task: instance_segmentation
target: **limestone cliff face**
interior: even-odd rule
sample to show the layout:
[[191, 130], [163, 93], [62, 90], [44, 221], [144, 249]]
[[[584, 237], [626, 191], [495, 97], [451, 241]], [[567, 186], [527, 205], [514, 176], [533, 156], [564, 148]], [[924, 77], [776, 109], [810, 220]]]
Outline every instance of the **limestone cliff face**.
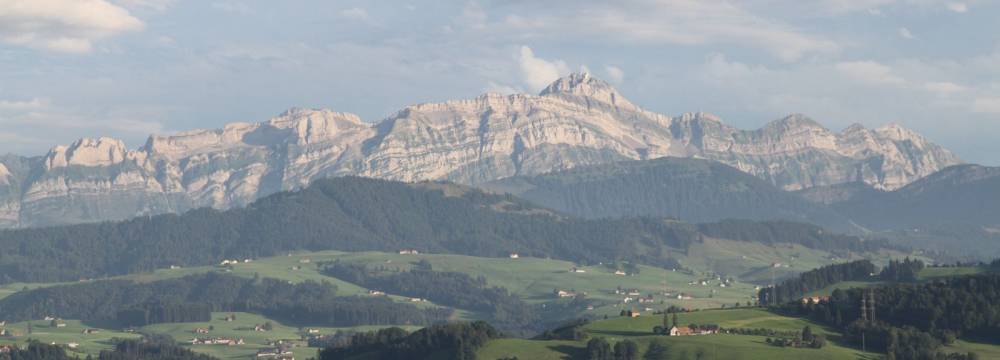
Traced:
[[323, 110], [293, 109], [263, 123], [235, 123], [216, 130], [195, 130], [168, 136], [152, 135], [144, 146], [132, 151], [116, 139], [82, 139], [68, 146], [55, 146], [46, 156], [34, 158], [0, 157], [0, 227], [20, 227], [119, 219], [135, 216], [180, 211], [207, 206], [222, 208], [243, 205], [269, 193], [300, 187], [319, 177], [357, 175], [407, 181], [446, 179], [472, 185], [515, 175], [530, 175], [579, 166], [629, 159], [649, 159], [667, 156], [707, 158], [723, 162], [789, 190], [859, 181], [884, 189], [898, 188], [961, 160], [912, 131], [893, 125], [871, 130], [855, 125], [837, 134], [801, 115], [792, 115], [757, 130], [738, 130], [710, 114], [692, 113], [671, 117], [646, 111], [629, 102], [608, 84], [585, 74], [575, 74], [555, 81], [537, 96], [486, 94], [473, 99], [410, 106], [376, 124], [365, 123], [355, 115]]

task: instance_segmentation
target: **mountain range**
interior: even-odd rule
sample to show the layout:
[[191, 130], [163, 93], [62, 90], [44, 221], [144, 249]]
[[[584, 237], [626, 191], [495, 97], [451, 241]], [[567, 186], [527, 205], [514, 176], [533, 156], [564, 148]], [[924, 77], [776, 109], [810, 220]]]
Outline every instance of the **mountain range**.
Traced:
[[109, 138], [81, 139], [68, 146], [55, 146], [44, 156], [28, 157], [9, 155], [0, 158], [0, 227], [26, 227], [122, 219], [142, 215], [176, 212], [202, 207], [226, 208], [245, 205], [267, 194], [303, 187], [318, 178], [351, 175], [404, 181], [443, 180], [475, 185], [513, 176], [530, 176], [582, 166], [667, 157], [700, 158], [719, 161], [786, 191], [859, 182], [881, 190], [894, 190], [961, 161], [958, 157], [914, 132], [893, 124], [870, 130], [857, 124], [835, 133], [803, 115], [791, 115], [754, 130], [741, 130], [722, 122], [718, 117], [704, 113], [688, 113], [673, 117], [647, 111], [631, 103], [609, 84], [584, 73], [558, 79], [536, 96], [487, 94], [472, 99], [412, 105], [377, 123], [365, 123], [356, 115], [325, 110], [293, 109], [262, 123], [231, 123], [220, 129], [188, 131], [172, 135], [152, 135], [143, 146], [131, 150], [121, 141]]

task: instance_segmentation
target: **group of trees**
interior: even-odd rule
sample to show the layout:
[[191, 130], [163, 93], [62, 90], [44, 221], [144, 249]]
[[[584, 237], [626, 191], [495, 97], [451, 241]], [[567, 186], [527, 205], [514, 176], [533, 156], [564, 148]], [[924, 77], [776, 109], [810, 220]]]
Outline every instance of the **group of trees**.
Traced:
[[477, 350], [490, 340], [502, 337], [500, 332], [485, 322], [478, 321], [469, 323], [453, 323], [430, 326], [409, 334], [398, 328], [385, 329], [373, 332], [356, 334], [349, 340], [335, 346], [326, 348], [319, 353], [319, 360], [332, 360], [359, 357], [376, 360], [395, 360], [428, 358], [432, 353], [436, 358], [462, 360], [473, 360]]
[[226, 274], [207, 273], [144, 283], [119, 280], [99, 281], [42, 288], [19, 292], [0, 300], [0, 317], [17, 321], [38, 318], [51, 315], [84, 320], [116, 321], [120, 326], [138, 326], [159, 322], [209, 321], [210, 311], [243, 311], [261, 314], [286, 323], [305, 326], [341, 326], [405, 324], [424, 325], [443, 321], [451, 315], [451, 309], [437, 308], [422, 309], [410, 304], [398, 303], [386, 298], [337, 297], [335, 286], [329, 283], [308, 281], [296, 284], [270, 278], [256, 279], [244, 278]]
[[762, 288], [759, 292], [760, 303], [775, 305], [798, 300], [806, 293], [824, 288], [842, 281], [863, 280], [870, 279], [875, 270], [875, 265], [866, 259], [846, 263], [829, 265], [802, 273], [798, 278], [788, 279], [771, 288]]
[[[897, 283], [866, 289], [835, 290], [828, 300], [815, 304], [789, 303], [785, 310], [794, 311], [841, 328], [848, 339], [860, 344], [864, 336], [870, 348], [886, 351], [899, 359], [936, 359], [954, 355], [942, 354], [938, 352], [939, 345], [953, 342], [957, 337], [970, 335], [996, 342], [1000, 340], [1000, 302], [995, 301], [1000, 297], [1000, 274], [983, 274], [949, 278], [923, 283]], [[874, 299], [874, 320], [870, 310], [862, 317], [861, 308], [862, 298], [870, 307]]]
[[793, 332], [791, 337], [772, 338], [770, 337], [766, 338], [766, 343], [776, 346], [783, 347], [810, 348], [819, 349], [826, 345], [826, 336], [821, 334], [814, 334], [810, 326], [806, 325], [800, 332]]
[[797, 244], [810, 248], [838, 252], [861, 252], [874, 251], [886, 248], [901, 248], [883, 239], [864, 239], [854, 236], [839, 234], [825, 230], [821, 227], [812, 224], [795, 222], [783, 220], [757, 221], [732, 219], [712, 223], [698, 224], [698, 231], [710, 237], [734, 240], [761, 242], [767, 244]]
[[590, 339], [587, 344], [586, 349], [585, 360], [639, 360], [639, 348], [638, 344], [631, 340], [623, 340], [615, 343], [613, 347], [610, 344], [604, 337]]
[[148, 335], [141, 339], [125, 339], [117, 342], [113, 350], [104, 350], [99, 353], [98, 360], [215, 360], [216, 358], [208, 355], [196, 353], [185, 347], [178, 345], [170, 338], [166, 336], [150, 336]]
[[545, 331], [541, 334], [535, 337], [535, 339], [544, 340], [566, 340], [579, 341], [587, 339], [590, 335], [582, 328], [590, 322], [586, 319], [577, 319], [564, 324], [555, 328]]
[[909, 282], [916, 281], [918, 274], [925, 266], [922, 261], [915, 259], [912, 260], [907, 257], [903, 260], [890, 260], [889, 264], [881, 271], [880, 278], [885, 281], [896, 282]]
[[324, 267], [323, 272], [328, 275], [369, 288], [381, 290], [410, 297], [428, 299], [438, 304], [490, 314], [490, 323], [507, 332], [515, 332], [529, 330], [541, 330], [538, 316], [533, 306], [523, 301], [503, 287], [489, 286], [483, 277], [474, 278], [466, 273], [433, 271], [429, 264], [416, 267], [408, 271], [382, 268], [372, 268], [365, 265], [336, 261]]

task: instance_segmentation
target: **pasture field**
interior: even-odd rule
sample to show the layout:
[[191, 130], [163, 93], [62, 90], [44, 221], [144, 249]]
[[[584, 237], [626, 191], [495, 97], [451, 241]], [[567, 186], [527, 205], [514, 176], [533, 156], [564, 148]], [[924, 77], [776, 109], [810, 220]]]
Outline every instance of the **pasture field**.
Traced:
[[[113, 348], [114, 344], [113, 339], [120, 338], [139, 338], [138, 334], [106, 329], [98, 329], [99, 332], [91, 334], [83, 334], [84, 330], [92, 327], [86, 325], [77, 320], [64, 320], [65, 327], [52, 327], [50, 321], [34, 320], [7, 324], [5, 328], [16, 337], [0, 337], [0, 344], [22, 344], [30, 338], [45, 343], [64, 345], [72, 343], [79, 344], [75, 349], [67, 349], [71, 353], [76, 353], [84, 357], [88, 354], [96, 355], [99, 351]], [[30, 323], [32, 332], [28, 333], [28, 323]]]
[[[585, 326], [585, 331], [592, 337], [605, 337], [611, 344], [627, 339], [637, 342], [641, 352], [645, 353], [651, 343], [656, 342], [666, 346], [673, 359], [745, 359], [749, 360], [804, 359], [824, 360], [851, 359], [880, 359], [878, 354], [864, 353], [857, 349], [841, 346], [830, 340], [823, 349], [806, 349], [782, 348], [766, 344], [766, 337], [722, 334], [712, 335], [672, 337], [652, 335], [652, 326], [662, 325], [662, 316], [652, 315], [635, 318], [619, 317], [594, 322]], [[834, 338], [837, 334], [820, 325], [801, 319], [782, 316], [759, 309], [736, 309], [701, 311], [677, 314], [679, 323], [717, 324], [723, 327], [771, 328], [777, 330], [800, 330], [808, 324], [816, 332]], [[502, 339], [491, 342], [478, 353], [481, 359], [493, 359], [515, 356], [520, 359], [568, 359], [585, 351], [586, 341], [554, 341], [511, 339]]]

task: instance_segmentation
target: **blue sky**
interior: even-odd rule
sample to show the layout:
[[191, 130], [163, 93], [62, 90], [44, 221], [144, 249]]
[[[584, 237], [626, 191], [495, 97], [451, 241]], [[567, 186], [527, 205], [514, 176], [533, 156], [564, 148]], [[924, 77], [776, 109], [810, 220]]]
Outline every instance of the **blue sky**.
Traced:
[[629, 99], [647, 109], [671, 115], [694, 111], [708, 111], [741, 128], [755, 128], [790, 113], [805, 113], [836, 132], [856, 121], [872, 128], [892, 121], [914, 129], [972, 162], [1000, 166], [1000, 1], [879, 0], [629, 0], [612, 2], [571, 0], [535, 1], [396, 1], [80, 0], [0, 0], [0, 153], [43, 155], [51, 146], [84, 137], [114, 136], [137, 148], [150, 133], [168, 133], [195, 128], [214, 128], [233, 121], [261, 122], [291, 107], [316, 107], [356, 113], [368, 121], [377, 121], [410, 104], [473, 97], [486, 91], [535, 93], [555, 77], [583, 69], [614, 84]]

